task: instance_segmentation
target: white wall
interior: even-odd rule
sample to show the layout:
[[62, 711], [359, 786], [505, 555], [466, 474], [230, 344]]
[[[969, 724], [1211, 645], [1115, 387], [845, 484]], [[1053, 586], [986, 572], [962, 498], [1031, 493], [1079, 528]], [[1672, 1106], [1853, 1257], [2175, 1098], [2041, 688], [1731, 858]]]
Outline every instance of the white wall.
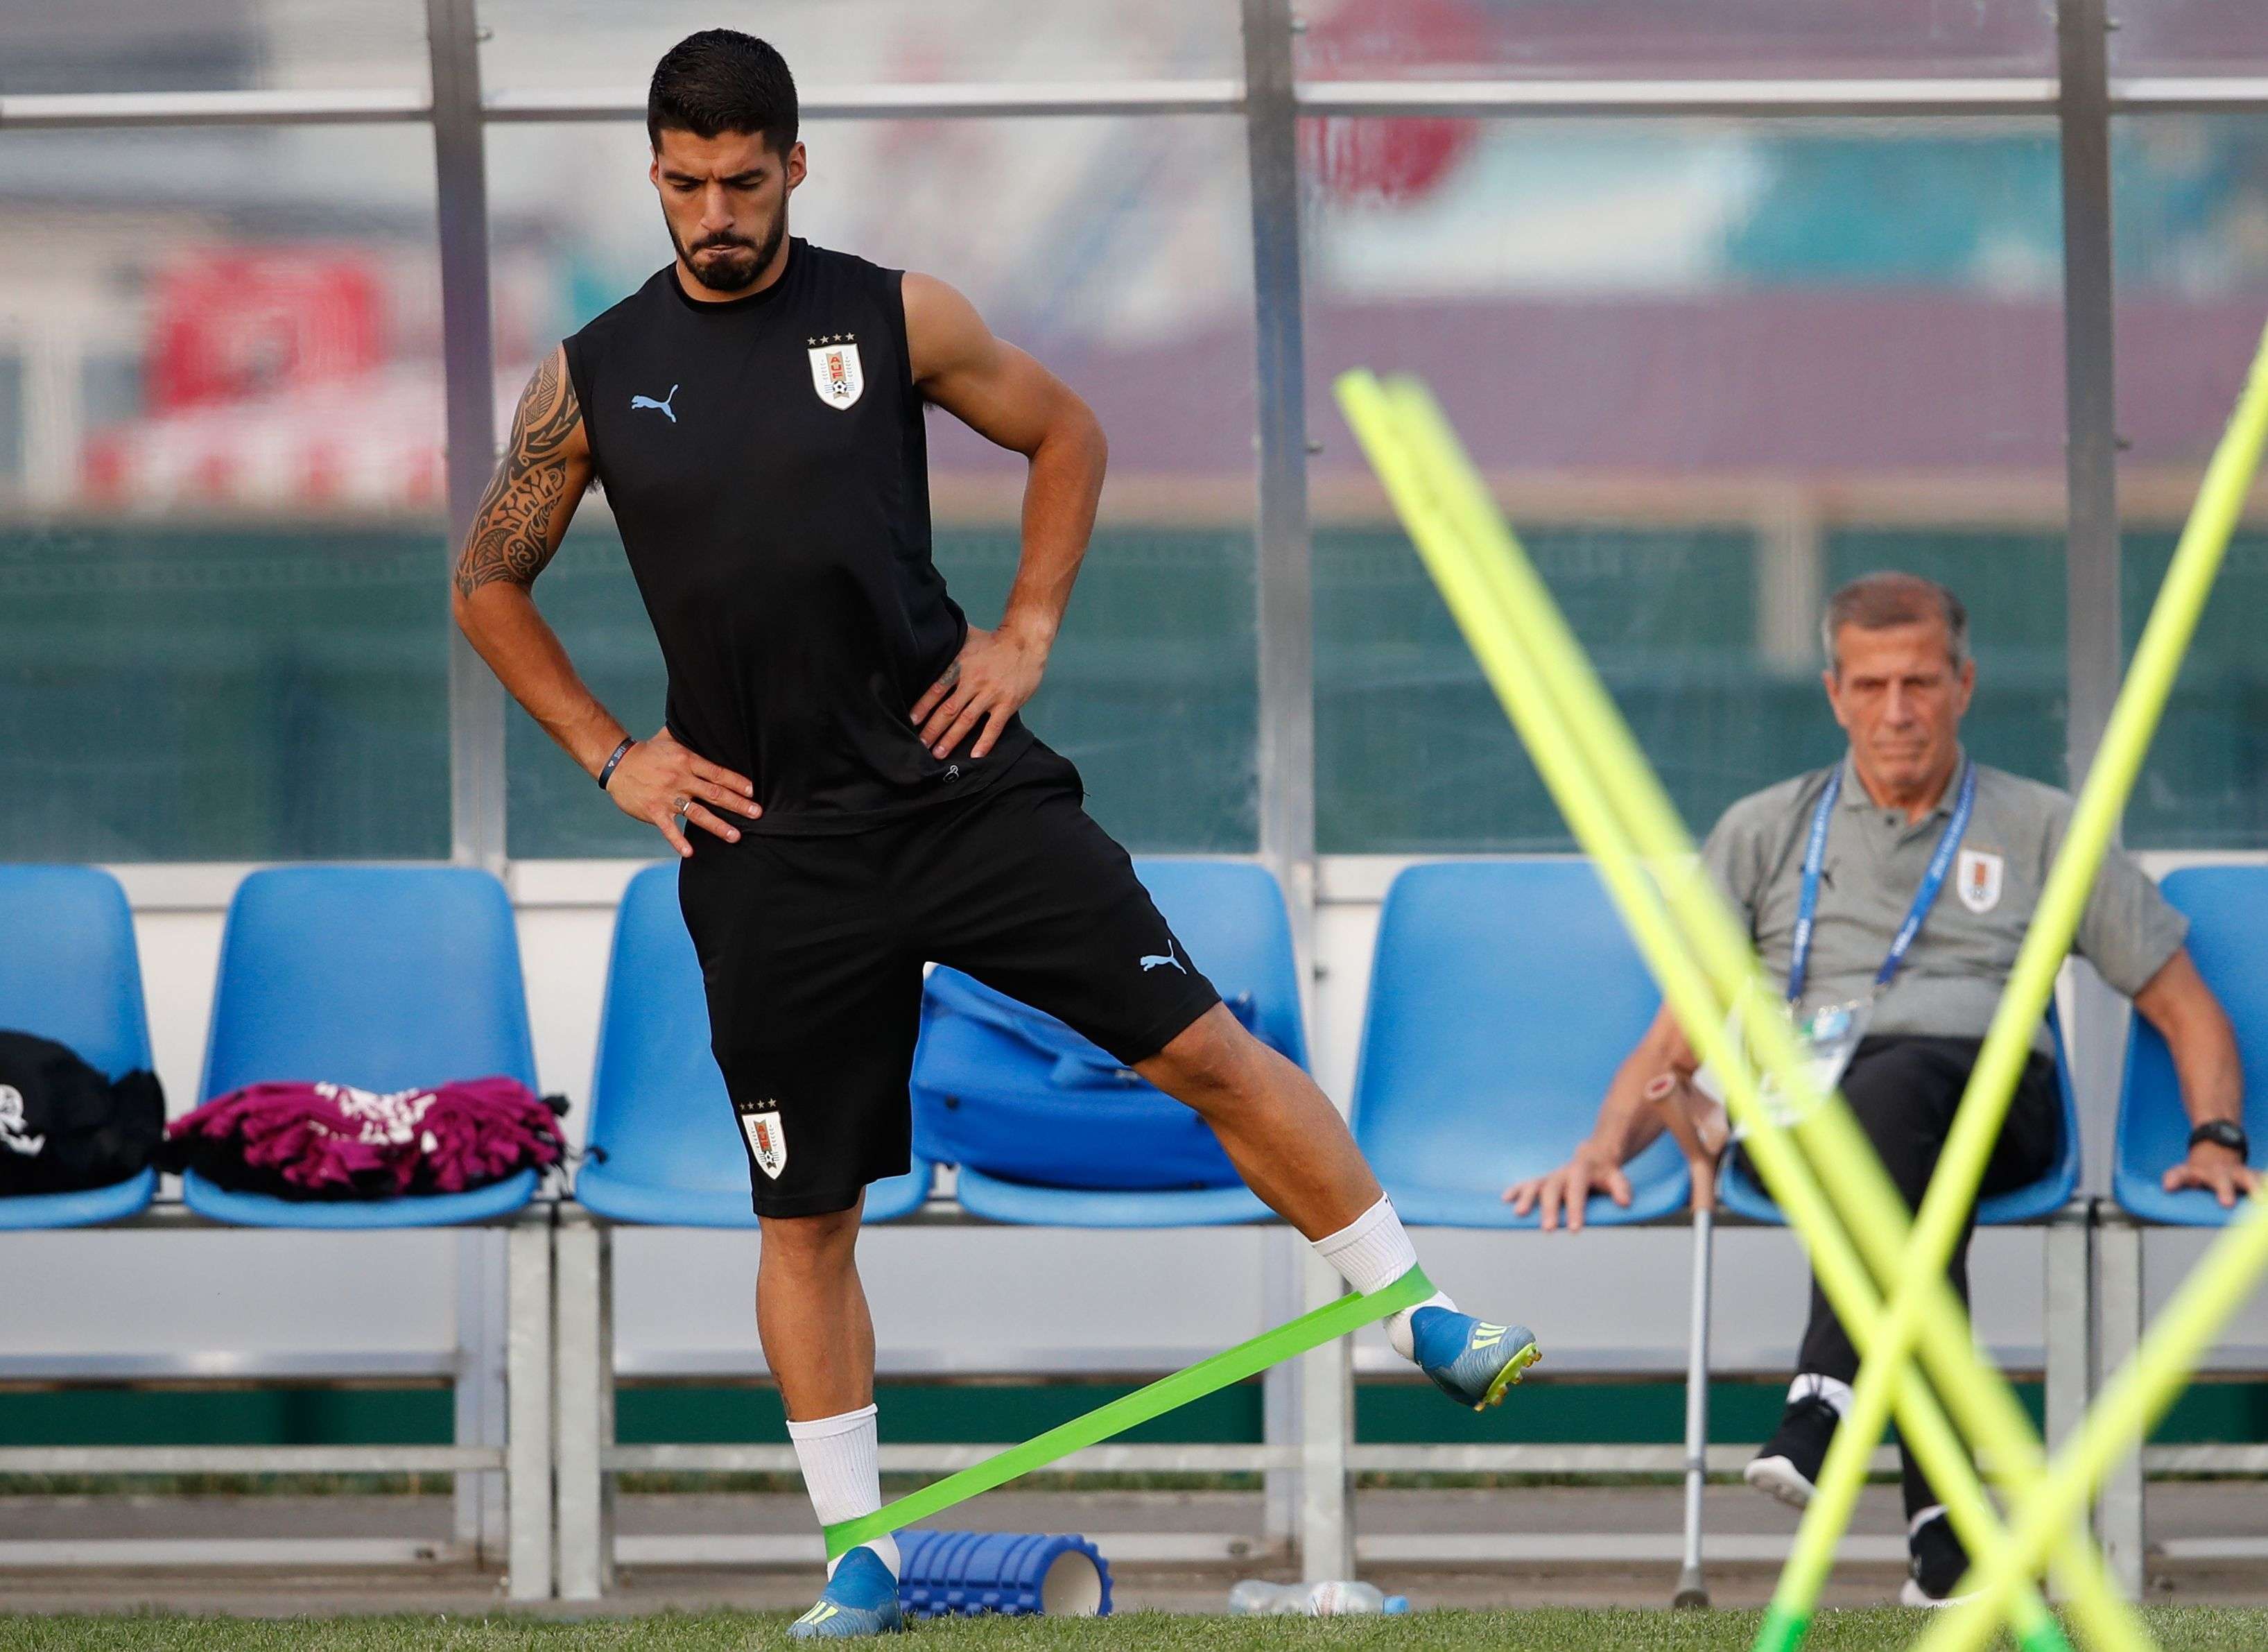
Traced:
[[[450, 1346], [457, 1243], [453, 1235], [128, 1232], [8, 1236], [11, 1279], [48, 1282], [0, 1316], [0, 1364], [33, 1355], [44, 1365], [108, 1356], [173, 1357], [210, 1371], [256, 1363], [432, 1363]], [[1265, 1323], [1262, 1279], [1265, 1246], [1288, 1246], [1289, 1235], [1248, 1229], [1113, 1235], [927, 1227], [874, 1231], [865, 1243], [884, 1366], [896, 1370], [1167, 1368], [1249, 1334]], [[1538, 1328], [1553, 1371], [1675, 1368], [1681, 1363], [1688, 1276], [1683, 1229], [1554, 1236], [1437, 1232], [1419, 1235], [1430, 1272], [1462, 1302]], [[749, 1309], [755, 1239], [737, 1234], [634, 1232], [619, 1242], [619, 1335], [627, 1371], [758, 1369]], [[524, 863], [512, 870], [541, 1082], [581, 1103], [588, 1093], [613, 903], [633, 866], [604, 863]], [[135, 900], [158, 1072], [175, 1111], [195, 1100], [224, 909], [234, 868], [121, 868]], [[1351, 1088], [1378, 906], [1391, 866], [1351, 860], [1326, 865], [1313, 1044], [1319, 1078], [1343, 1105]], [[1805, 1303], [1801, 1257], [1786, 1233], [1734, 1229], [1719, 1236], [1718, 1346], [1719, 1368], [1776, 1369], [1791, 1356]], [[2036, 1232], [1980, 1235], [1973, 1254], [1979, 1323], [2006, 1359], [2037, 1359], [2043, 1246]], [[2153, 1300], [2160, 1300], [2203, 1247], [2205, 1237], [2164, 1234], [2152, 1237]], [[2255, 1300], [2234, 1340], [2268, 1347], [2268, 1303]], [[1392, 1359], [1374, 1337], [1361, 1345], [1366, 1367]]]

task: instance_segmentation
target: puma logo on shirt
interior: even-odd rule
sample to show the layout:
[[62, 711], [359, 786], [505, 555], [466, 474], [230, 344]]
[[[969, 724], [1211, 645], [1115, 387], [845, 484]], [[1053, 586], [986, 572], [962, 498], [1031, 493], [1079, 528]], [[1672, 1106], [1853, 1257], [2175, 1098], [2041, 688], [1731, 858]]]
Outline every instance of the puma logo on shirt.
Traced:
[[658, 400], [644, 395], [633, 395], [630, 404], [632, 411], [648, 409], [662, 412], [673, 424], [676, 422], [674, 411], [670, 404], [679, 387], [674, 383], [666, 397]]

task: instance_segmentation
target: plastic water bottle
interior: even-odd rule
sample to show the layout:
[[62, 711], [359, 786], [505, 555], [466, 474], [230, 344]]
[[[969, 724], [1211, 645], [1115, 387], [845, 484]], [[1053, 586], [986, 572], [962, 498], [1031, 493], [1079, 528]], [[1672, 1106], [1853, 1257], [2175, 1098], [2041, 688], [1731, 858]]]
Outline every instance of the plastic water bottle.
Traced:
[[1300, 1615], [1322, 1617], [1407, 1613], [1410, 1609], [1406, 1596], [1385, 1596], [1373, 1585], [1356, 1581], [1330, 1580], [1315, 1583], [1276, 1583], [1260, 1580], [1243, 1580], [1233, 1586], [1228, 1598], [1228, 1611], [1233, 1615]]
[[1305, 1614], [1307, 1585], [1274, 1582], [1248, 1578], [1234, 1584], [1228, 1596], [1227, 1611], [1232, 1615], [1286, 1615]]

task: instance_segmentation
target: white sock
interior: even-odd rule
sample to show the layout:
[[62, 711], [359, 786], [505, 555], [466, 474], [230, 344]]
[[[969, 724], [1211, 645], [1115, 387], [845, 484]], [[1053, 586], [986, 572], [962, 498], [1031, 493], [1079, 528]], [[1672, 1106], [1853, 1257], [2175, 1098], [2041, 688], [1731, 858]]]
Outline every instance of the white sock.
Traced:
[[[877, 1407], [872, 1403], [858, 1411], [806, 1421], [788, 1420], [787, 1426], [814, 1512], [822, 1528], [878, 1511], [881, 1505], [878, 1461]], [[894, 1578], [899, 1574], [900, 1555], [894, 1536], [886, 1535], [858, 1546], [872, 1549], [885, 1564]], [[842, 1557], [828, 1561], [828, 1573], [831, 1578]]]
[[[1337, 1271], [1351, 1290], [1365, 1295], [1394, 1283], [1418, 1264], [1414, 1247], [1388, 1198], [1383, 1196], [1350, 1226], [1312, 1243], [1316, 1254]], [[1454, 1309], [1454, 1304], [1446, 1294], [1437, 1292], [1430, 1299], [1397, 1312], [1385, 1322], [1391, 1344], [1404, 1360], [1414, 1356], [1411, 1319], [1418, 1309], [1438, 1306]]]
[[1847, 1414], [1853, 1398], [1852, 1387], [1843, 1381], [1815, 1373], [1803, 1373], [1793, 1378], [1786, 1398], [1791, 1405], [1804, 1398], [1815, 1397], [1824, 1399], [1836, 1412], [1838, 1417]]

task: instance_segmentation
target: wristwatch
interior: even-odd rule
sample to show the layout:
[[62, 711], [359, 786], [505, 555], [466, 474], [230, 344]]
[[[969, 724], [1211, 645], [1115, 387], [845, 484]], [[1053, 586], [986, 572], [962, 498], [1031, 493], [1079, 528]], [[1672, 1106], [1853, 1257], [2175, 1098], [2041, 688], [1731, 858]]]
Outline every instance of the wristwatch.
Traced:
[[2249, 1139], [2242, 1125], [2231, 1120], [2215, 1119], [2198, 1125], [2190, 1134], [2189, 1146], [2193, 1148], [2201, 1143], [2211, 1143], [2231, 1150], [2242, 1159], [2250, 1160]]

